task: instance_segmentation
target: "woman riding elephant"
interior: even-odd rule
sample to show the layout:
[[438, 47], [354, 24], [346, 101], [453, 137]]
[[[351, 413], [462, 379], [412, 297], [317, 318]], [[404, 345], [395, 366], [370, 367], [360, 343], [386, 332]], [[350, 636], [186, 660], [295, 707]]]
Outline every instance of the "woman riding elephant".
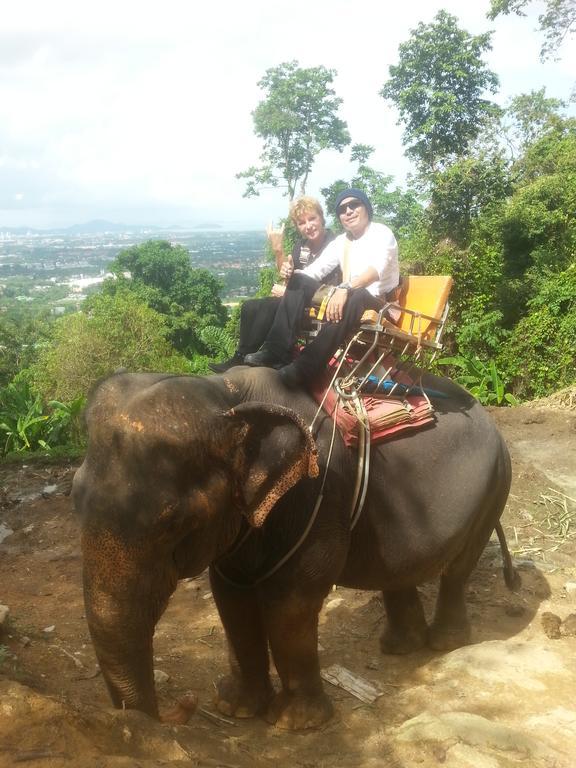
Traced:
[[[398, 247], [392, 231], [385, 225], [372, 221], [373, 212], [371, 203], [364, 191], [357, 188], [346, 188], [339, 193], [335, 202], [335, 211], [345, 232], [330, 243], [316, 262], [298, 271], [285, 264], [282, 275], [289, 278], [287, 288], [266, 339], [258, 351], [245, 357], [244, 362], [250, 365], [279, 367], [285, 386], [294, 387], [313, 381], [325, 368], [332, 355], [358, 327], [363, 313], [366, 309], [379, 310], [383, 308], [388, 294], [398, 286], [399, 278]], [[308, 306], [321, 280], [336, 267], [340, 267], [344, 281], [338, 285], [329, 298], [326, 309], [326, 319], [315, 339], [293, 360], [293, 348], [304, 317], [304, 308]]]
[[[304, 196], [294, 201], [290, 208], [290, 217], [300, 236], [295, 244], [289, 257], [285, 258], [283, 248], [283, 227], [279, 230], [268, 229], [268, 238], [276, 259], [277, 268], [283, 279], [295, 269], [303, 269], [313, 264], [334, 237], [333, 233], [326, 228], [324, 214], [320, 203], [312, 197]], [[231, 358], [222, 362], [209, 364], [210, 369], [216, 373], [222, 373], [234, 366], [244, 364], [246, 355], [257, 351], [264, 342], [273, 323], [286, 288], [284, 284], [273, 284], [270, 296], [244, 301], [240, 311], [240, 335], [239, 344]], [[324, 284], [337, 285], [341, 280], [341, 271], [337, 266], [324, 278]]]

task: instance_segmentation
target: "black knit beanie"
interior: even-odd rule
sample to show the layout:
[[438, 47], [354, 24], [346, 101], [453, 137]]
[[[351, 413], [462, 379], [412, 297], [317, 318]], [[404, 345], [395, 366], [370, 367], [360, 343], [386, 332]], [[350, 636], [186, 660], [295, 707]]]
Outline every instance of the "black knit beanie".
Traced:
[[372, 205], [365, 192], [358, 188], [351, 187], [343, 190], [336, 196], [335, 205], [336, 214], [338, 217], [338, 208], [342, 201], [348, 198], [354, 198], [360, 201], [366, 208], [370, 220], [372, 219], [373, 213]]

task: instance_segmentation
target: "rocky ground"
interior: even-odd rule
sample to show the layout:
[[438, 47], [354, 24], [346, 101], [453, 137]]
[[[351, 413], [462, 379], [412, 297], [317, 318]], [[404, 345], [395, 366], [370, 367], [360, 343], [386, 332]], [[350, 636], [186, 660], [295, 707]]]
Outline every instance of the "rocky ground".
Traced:
[[[337, 716], [321, 731], [299, 734], [281, 732], [260, 721], [230, 721], [216, 716], [212, 704], [212, 681], [226, 672], [225, 640], [205, 575], [180, 584], [156, 632], [155, 659], [161, 701], [165, 707], [189, 690], [199, 698], [198, 708], [186, 726], [161, 725], [140, 714], [112, 710], [91, 647], [83, 614], [78, 529], [68, 496], [74, 465], [5, 465], [0, 468], [0, 603], [10, 610], [0, 614], [0, 767], [28, 764], [45, 768], [104, 768], [169, 766], [276, 766], [364, 768], [506, 768], [520, 765], [532, 768], [572, 768], [576, 759], [576, 401], [573, 391], [529, 406], [490, 411], [509, 444], [514, 470], [513, 486], [503, 522], [523, 583], [518, 593], [511, 593], [504, 587], [497, 544], [490, 543], [471, 581], [469, 599], [473, 633], [472, 645], [444, 655], [425, 651], [406, 657], [381, 656], [378, 641], [385, 619], [378, 594], [338, 588], [327, 601], [321, 618], [321, 659], [324, 670], [339, 665], [376, 688], [370, 704], [327, 682]], [[428, 612], [432, 612], [435, 584], [421, 588]]]

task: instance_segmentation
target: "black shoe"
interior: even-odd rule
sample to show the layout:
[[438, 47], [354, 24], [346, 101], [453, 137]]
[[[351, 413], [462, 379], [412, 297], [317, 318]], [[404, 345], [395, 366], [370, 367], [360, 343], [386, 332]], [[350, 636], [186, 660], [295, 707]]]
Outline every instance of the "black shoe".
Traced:
[[267, 349], [261, 349], [256, 352], [248, 354], [244, 358], [244, 364], [255, 367], [260, 367], [260, 366], [276, 368], [280, 368], [285, 365], [285, 361], [281, 359], [276, 355]]
[[296, 389], [302, 387], [304, 384], [305, 380], [303, 375], [297, 366], [293, 363], [292, 363], [281, 368], [279, 372], [280, 377], [285, 386], [290, 389]]
[[223, 373], [227, 371], [231, 368], [235, 366], [242, 365], [244, 362], [244, 356], [240, 354], [235, 353], [232, 357], [225, 361], [218, 363], [214, 362], [208, 363], [208, 367], [215, 373]]

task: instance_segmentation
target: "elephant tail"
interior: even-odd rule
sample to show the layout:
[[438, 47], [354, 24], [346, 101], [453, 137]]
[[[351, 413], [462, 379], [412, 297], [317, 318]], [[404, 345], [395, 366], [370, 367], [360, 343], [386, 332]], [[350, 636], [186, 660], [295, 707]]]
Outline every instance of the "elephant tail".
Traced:
[[519, 589], [521, 585], [521, 579], [518, 570], [514, 567], [504, 531], [499, 520], [494, 528], [497, 534], [503, 558], [503, 571], [505, 583], [509, 590], [515, 591]]

